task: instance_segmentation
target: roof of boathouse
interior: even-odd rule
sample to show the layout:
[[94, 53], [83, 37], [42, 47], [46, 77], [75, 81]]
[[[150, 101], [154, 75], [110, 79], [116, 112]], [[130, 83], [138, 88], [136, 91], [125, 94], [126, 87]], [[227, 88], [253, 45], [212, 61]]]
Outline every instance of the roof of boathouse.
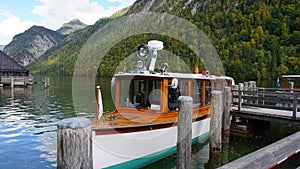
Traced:
[[0, 72], [16, 72], [27, 73], [30, 71], [24, 67], [15, 60], [6, 54], [2, 51], [0, 49]]

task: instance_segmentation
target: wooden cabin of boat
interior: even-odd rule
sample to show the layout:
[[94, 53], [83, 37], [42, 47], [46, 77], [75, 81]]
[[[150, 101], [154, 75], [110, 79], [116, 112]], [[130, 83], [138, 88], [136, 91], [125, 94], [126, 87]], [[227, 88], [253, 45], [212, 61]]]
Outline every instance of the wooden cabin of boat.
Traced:
[[[224, 77], [208, 76], [200, 74], [188, 74], [170, 73], [162, 74], [158, 73], [154, 74], [134, 73], [123, 73], [121, 74], [116, 74], [113, 78], [113, 91], [115, 91], [115, 111], [103, 115], [104, 120], [106, 125], [95, 125], [96, 128], [106, 128], [109, 126], [114, 128], [129, 126], [146, 125], [150, 125], [164, 123], [173, 123], [177, 121], [178, 111], [177, 102], [178, 96], [191, 96], [193, 99], [193, 117], [195, 121], [198, 118], [207, 118], [209, 113], [208, 111], [211, 104], [211, 90], [219, 90], [223, 91], [225, 86], [232, 86], [232, 79], [228, 77]], [[100, 129], [98, 134], [101, 134]], [[118, 132], [122, 132], [120, 129]]]
[[300, 90], [300, 75], [283, 75], [282, 77], [284, 80], [284, 84], [283, 88], [285, 89], [289, 89], [291, 87], [288, 85], [292, 85], [289, 83], [293, 83], [293, 88], [296, 90]]
[[[209, 71], [205, 71], [201, 74], [175, 73], [170, 73], [166, 71], [167, 65], [166, 63], [159, 73], [151, 70], [151, 63], [149, 69], [144, 69], [140, 66], [141, 70], [136, 70], [129, 73], [125, 73], [121, 72], [114, 75], [112, 79], [112, 89], [114, 92], [113, 96], [115, 105], [115, 111], [102, 115], [98, 110], [96, 115], [98, 122], [93, 126], [97, 130], [96, 134], [107, 134], [111, 133], [105, 130], [112, 127], [114, 132], [122, 133], [121, 128], [128, 127], [151, 125], [150, 128], [157, 127], [152, 125], [162, 126], [160, 124], [173, 124], [177, 121], [178, 113], [177, 100], [179, 96], [191, 96], [193, 99], [193, 116], [194, 120], [208, 117], [211, 100], [211, 90], [217, 90], [224, 91], [224, 86], [232, 86], [232, 78], [223, 76], [221, 77], [210, 75]], [[144, 47], [140, 47], [144, 51]]]

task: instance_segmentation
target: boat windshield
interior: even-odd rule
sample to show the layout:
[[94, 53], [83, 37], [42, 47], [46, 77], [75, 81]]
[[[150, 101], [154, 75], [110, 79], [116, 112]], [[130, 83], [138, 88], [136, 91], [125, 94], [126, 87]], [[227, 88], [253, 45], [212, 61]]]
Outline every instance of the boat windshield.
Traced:
[[148, 108], [160, 110], [161, 90], [160, 91], [161, 81], [159, 80], [144, 80], [136, 79], [130, 80], [124, 79], [126, 80], [121, 80], [120, 89], [120, 104], [118, 104], [122, 107], [127, 107], [144, 108]]
[[[118, 98], [118, 107], [144, 108], [148, 109], [166, 111], [164, 110], [172, 111], [177, 110], [177, 101], [179, 96], [191, 96], [193, 99], [193, 107], [199, 107], [204, 106], [210, 104], [210, 99], [211, 85], [210, 81], [204, 80], [189, 80], [179, 79], [178, 87], [173, 89], [170, 78], [165, 85], [169, 86], [166, 88], [162, 88], [163, 80], [158, 78], [153, 78], [143, 79], [139, 78], [127, 79], [120, 79], [119, 88], [118, 92], [116, 95]], [[162, 97], [167, 97], [167, 100], [162, 99]], [[166, 91], [161, 91], [164, 89]]]

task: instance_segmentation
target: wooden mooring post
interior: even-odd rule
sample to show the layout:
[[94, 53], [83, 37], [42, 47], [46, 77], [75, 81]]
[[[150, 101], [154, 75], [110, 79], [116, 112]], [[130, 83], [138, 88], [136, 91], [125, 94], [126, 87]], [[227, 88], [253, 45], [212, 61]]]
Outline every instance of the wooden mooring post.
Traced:
[[210, 115], [211, 119], [210, 126], [210, 147], [213, 153], [214, 152], [220, 152], [222, 147], [222, 120], [223, 110], [222, 93], [223, 92], [214, 90], [213, 92], [212, 90], [212, 105], [210, 109]]
[[230, 87], [226, 87], [224, 88], [225, 94], [225, 98], [224, 102], [225, 101], [224, 107], [223, 124], [223, 142], [225, 143], [229, 143], [230, 133], [231, 118], [231, 114], [230, 114], [232, 99], [231, 89]]
[[[243, 85], [243, 90], [248, 91], [250, 87], [250, 83], [246, 82], [244, 82]], [[244, 99], [244, 103], [247, 103], [249, 101], [245, 100]]]
[[46, 88], [50, 87], [50, 82], [49, 77], [45, 77], [44, 80], [44, 88]]
[[297, 96], [295, 93], [293, 96], [293, 119], [297, 119], [297, 109], [298, 105], [297, 100]]
[[12, 75], [11, 80], [11, 88], [14, 88], [14, 77]]
[[239, 83], [239, 87], [238, 98], [238, 110], [241, 111], [241, 108], [243, 101], [242, 97], [243, 93], [242, 91], [244, 90], [244, 84], [243, 83]]
[[92, 142], [92, 124], [91, 120], [81, 117], [76, 117], [74, 118], [70, 118], [59, 121], [57, 124], [58, 131], [57, 132], [57, 168], [60, 169], [93, 169]]
[[178, 99], [178, 105], [179, 109], [178, 118], [178, 127], [177, 148], [177, 169], [190, 169], [191, 167], [191, 158], [192, 138], [192, 113], [193, 101], [192, 97], [188, 96], [180, 96]]

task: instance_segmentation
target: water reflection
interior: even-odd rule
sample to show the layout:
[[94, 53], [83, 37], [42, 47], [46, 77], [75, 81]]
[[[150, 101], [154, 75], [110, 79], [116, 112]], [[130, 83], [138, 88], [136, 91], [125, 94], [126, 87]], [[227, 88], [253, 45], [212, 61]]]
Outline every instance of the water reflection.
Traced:
[[[41, 82], [37, 84], [32, 88], [19, 88], [9, 89], [11, 88], [0, 89], [1, 94], [0, 99], [0, 164], [1, 168], [56, 168], [56, 128], [56, 124], [60, 119], [77, 116], [93, 117], [94, 113], [92, 109], [86, 108], [84, 112], [77, 112], [75, 111], [72, 99], [72, 94], [71, 77], [55, 77], [50, 79], [50, 88], [44, 89], [40, 79], [37, 80]], [[93, 91], [95, 89], [85, 89]]]

